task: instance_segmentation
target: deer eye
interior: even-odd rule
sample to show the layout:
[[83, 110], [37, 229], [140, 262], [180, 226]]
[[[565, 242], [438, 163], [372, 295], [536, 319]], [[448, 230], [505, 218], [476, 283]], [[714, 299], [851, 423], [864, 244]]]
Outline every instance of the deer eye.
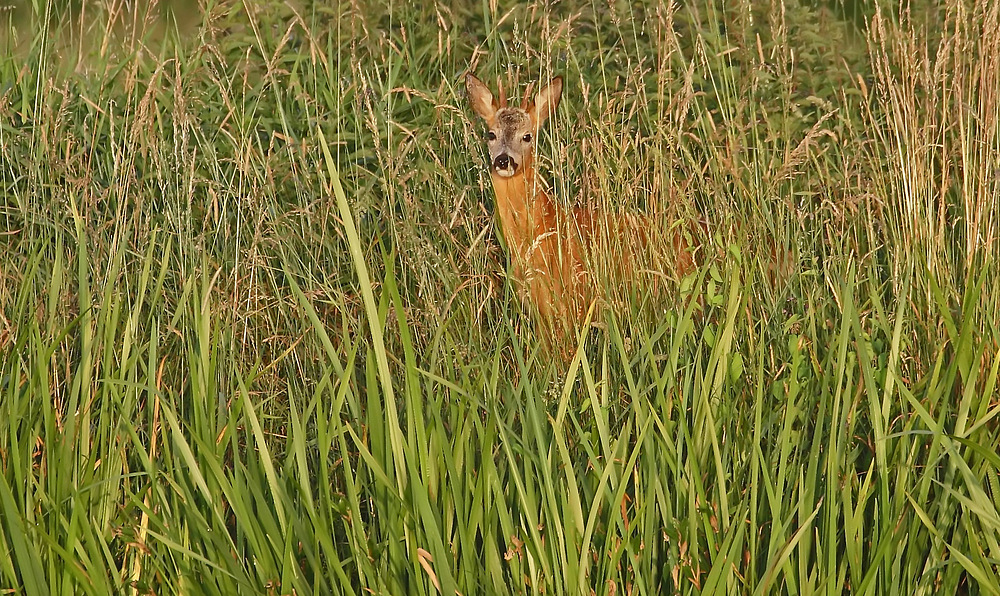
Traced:
[[487, 137], [489, 141], [493, 141], [497, 139], [497, 138], [496, 134], [492, 131], [487, 132]]
[[532, 142], [532, 136], [529, 132], [528, 134], [525, 134], [522, 138], [523, 142], [528, 143]]

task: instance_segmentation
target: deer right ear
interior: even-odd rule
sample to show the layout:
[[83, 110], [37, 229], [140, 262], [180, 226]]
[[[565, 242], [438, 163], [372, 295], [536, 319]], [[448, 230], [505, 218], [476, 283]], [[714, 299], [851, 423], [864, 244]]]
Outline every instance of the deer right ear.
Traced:
[[497, 106], [492, 94], [487, 86], [470, 72], [466, 77], [466, 87], [470, 103], [474, 111], [485, 120], [490, 121], [493, 119], [497, 110]]
[[544, 88], [540, 90], [531, 106], [527, 110], [532, 113], [535, 120], [535, 126], [540, 127], [548, 117], [554, 114], [559, 103], [562, 91], [563, 81], [561, 76], [557, 76]]

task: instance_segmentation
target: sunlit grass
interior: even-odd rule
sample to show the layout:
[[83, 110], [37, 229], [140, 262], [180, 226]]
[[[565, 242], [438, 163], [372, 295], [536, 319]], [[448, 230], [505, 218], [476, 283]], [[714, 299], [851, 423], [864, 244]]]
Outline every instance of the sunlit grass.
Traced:
[[[0, 466], [0, 589], [23, 594], [190, 593], [508, 594], [819, 593], [1000, 593], [998, 406], [997, 187], [1000, 123], [996, 3], [853, 6], [853, 15], [790, 2], [764, 5], [572, 4], [214, 4], [183, 8], [105, 3], [24, 5], [0, 31]], [[470, 67], [486, 80], [504, 79], [512, 97], [558, 73], [567, 81], [562, 106], [540, 139], [541, 171], [559, 199], [619, 213], [643, 212], [667, 228], [697, 220], [700, 269], [684, 280], [671, 275], [668, 250], [653, 256], [649, 272], [678, 290], [649, 304], [640, 287], [608, 287], [611, 308], [594, 312], [597, 324], [554, 352], [507, 280], [479, 123], [466, 106], [460, 80]], [[593, 254], [595, 271], [612, 269], [608, 254]]]

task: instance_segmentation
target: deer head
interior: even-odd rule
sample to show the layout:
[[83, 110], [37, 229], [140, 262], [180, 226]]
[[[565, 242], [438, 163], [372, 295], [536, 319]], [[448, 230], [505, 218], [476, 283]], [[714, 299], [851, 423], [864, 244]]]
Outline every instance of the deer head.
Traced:
[[529, 103], [527, 93], [521, 107], [508, 107], [502, 92], [500, 103], [496, 100], [487, 86], [471, 73], [466, 78], [466, 87], [473, 110], [486, 121], [488, 127], [487, 142], [492, 173], [502, 178], [510, 178], [532, 170], [533, 150], [538, 131], [546, 119], [555, 112], [561, 96], [562, 78], [557, 76], [545, 87], [538, 92], [533, 101]]

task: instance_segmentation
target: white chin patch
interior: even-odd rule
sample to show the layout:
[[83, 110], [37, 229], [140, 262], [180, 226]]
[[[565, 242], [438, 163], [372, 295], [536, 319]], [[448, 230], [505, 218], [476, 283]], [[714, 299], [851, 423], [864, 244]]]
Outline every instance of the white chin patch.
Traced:
[[507, 178], [512, 177], [515, 173], [514, 168], [501, 169], [495, 168], [494, 171], [497, 175], [503, 178]]

